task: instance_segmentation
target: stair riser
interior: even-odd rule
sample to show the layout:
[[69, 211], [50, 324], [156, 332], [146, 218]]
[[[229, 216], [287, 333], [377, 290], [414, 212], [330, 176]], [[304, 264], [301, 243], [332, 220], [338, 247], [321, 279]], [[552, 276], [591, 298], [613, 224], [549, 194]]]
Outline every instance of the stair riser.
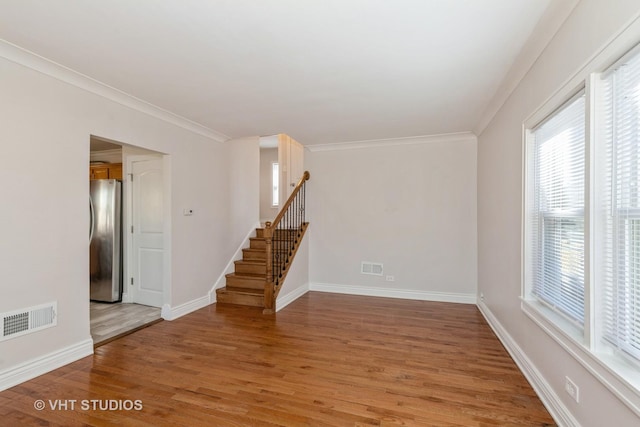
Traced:
[[235, 263], [235, 272], [239, 274], [255, 274], [266, 275], [266, 265], [261, 265], [242, 263]]
[[243, 250], [243, 260], [258, 260], [265, 261], [266, 259], [266, 252], [264, 251], [255, 251], [244, 249]]
[[248, 279], [236, 276], [226, 278], [226, 287], [243, 288], [253, 289], [260, 290], [264, 290], [265, 282], [264, 280], [256, 280]]
[[217, 302], [220, 303], [234, 304], [241, 305], [257, 307], [264, 307], [264, 297], [262, 296], [251, 295], [234, 293], [235, 292], [217, 292]]
[[266, 247], [266, 241], [261, 239], [252, 239], [254, 238], [250, 239], [250, 248], [253, 249], [265, 249]]

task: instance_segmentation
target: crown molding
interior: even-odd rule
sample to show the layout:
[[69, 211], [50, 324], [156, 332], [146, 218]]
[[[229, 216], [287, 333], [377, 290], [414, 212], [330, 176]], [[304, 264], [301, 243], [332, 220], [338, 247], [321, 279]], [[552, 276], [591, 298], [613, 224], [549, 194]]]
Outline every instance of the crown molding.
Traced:
[[230, 137], [190, 120], [147, 102], [62, 65], [13, 44], [0, 38], [0, 57], [81, 89], [163, 121], [174, 125], [217, 142], [223, 142], [231, 138]]
[[471, 132], [428, 135], [387, 139], [367, 140], [322, 144], [310, 145], [305, 146], [306, 149], [312, 152], [333, 151], [371, 148], [380, 147], [425, 144], [437, 142], [477, 142], [477, 136]]
[[498, 89], [484, 111], [480, 120], [474, 129], [476, 135], [480, 136], [520, 83], [549, 44], [579, 2], [579, 0], [563, 0], [561, 1], [552, 1], [542, 16], [528, 39], [501, 83]]

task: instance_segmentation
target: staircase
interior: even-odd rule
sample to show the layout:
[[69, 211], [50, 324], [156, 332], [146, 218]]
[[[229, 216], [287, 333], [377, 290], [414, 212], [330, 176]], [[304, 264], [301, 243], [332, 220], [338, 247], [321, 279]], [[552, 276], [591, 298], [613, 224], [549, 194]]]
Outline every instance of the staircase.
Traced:
[[243, 249], [243, 256], [242, 260], [235, 261], [235, 272], [226, 275], [226, 287], [222, 288], [216, 290], [217, 296], [217, 303], [223, 303], [243, 305], [259, 307], [264, 307], [265, 289], [267, 282], [266, 241], [264, 237], [264, 228], [258, 228], [256, 231], [256, 237], [251, 238], [249, 248]]
[[242, 250], [243, 259], [235, 261], [235, 272], [226, 275], [226, 286], [216, 290], [218, 304], [233, 304], [258, 307], [262, 307], [267, 314], [275, 312], [275, 301], [306, 231], [308, 224], [305, 220], [305, 206], [306, 198], [305, 183], [310, 177], [309, 172], [305, 172], [274, 221], [266, 223], [264, 228], [256, 228], [256, 236], [251, 238], [249, 247]]

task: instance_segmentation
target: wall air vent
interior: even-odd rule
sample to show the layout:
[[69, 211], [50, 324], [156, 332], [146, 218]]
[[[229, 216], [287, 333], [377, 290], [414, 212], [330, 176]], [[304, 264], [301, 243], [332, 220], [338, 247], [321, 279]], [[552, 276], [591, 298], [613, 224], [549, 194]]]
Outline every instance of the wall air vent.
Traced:
[[363, 261], [362, 263], [361, 261], [361, 274], [363, 274], [381, 276], [383, 275], [383, 264], [379, 263], [367, 262]]
[[57, 302], [53, 302], [10, 312], [0, 313], [0, 341], [16, 337], [57, 325]]

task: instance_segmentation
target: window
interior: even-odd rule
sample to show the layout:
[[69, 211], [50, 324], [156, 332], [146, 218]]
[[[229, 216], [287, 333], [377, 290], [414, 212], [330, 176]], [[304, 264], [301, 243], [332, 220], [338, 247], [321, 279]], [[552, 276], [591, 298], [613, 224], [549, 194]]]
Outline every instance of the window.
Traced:
[[279, 206], [279, 164], [274, 162], [272, 165], [272, 206], [275, 207]]
[[585, 96], [583, 90], [533, 130], [531, 135], [532, 151], [530, 167], [532, 171], [532, 187], [531, 244], [532, 277], [531, 292], [536, 298], [581, 327], [584, 321], [584, 187], [585, 139]]
[[[603, 60], [594, 74], [584, 74], [571, 80], [572, 90], [565, 90], [564, 100], [557, 94], [525, 123], [525, 161], [524, 238], [523, 311], [557, 341], [573, 350], [573, 355], [602, 378], [611, 373], [633, 390], [633, 407], [640, 410], [640, 46], [607, 69]], [[609, 388], [628, 401], [630, 395], [616, 387]]]
[[603, 141], [605, 145], [604, 174], [603, 198], [605, 202], [605, 223], [603, 237], [603, 288], [604, 338], [617, 349], [640, 361], [640, 55], [636, 55], [605, 76], [603, 83], [603, 98], [605, 131]]

